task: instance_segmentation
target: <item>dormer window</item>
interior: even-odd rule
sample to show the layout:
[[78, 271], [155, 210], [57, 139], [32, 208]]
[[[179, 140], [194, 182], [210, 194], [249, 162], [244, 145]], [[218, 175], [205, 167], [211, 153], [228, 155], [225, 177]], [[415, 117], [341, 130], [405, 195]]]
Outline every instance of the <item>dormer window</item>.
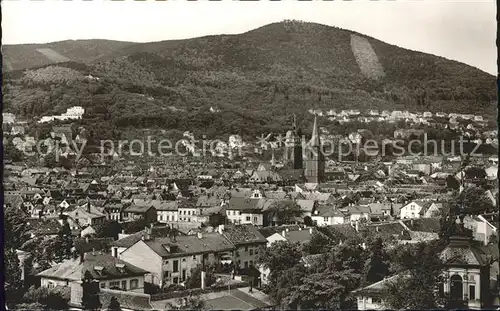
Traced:
[[94, 269], [98, 275], [103, 275], [103, 273], [104, 267], [100, 266], [94, 266]]
[[121, 263], [118, 263], [115, 265], [118, 270], [120, 273], [124, 273], [125, 271], [125, 264]]

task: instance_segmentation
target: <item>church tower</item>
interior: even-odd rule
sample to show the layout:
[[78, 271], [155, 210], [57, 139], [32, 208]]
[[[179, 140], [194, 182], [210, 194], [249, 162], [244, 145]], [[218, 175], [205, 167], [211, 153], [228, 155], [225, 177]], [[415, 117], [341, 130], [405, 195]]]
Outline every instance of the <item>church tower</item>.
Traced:
[[294, 114], [293, 119], [292, 145], [291, 156], [290, 158], [293, 162], [293, 169], [303, 169], [303, 162], [302, 139], [302, 134], [301, 129], [297, 127], [296, 118]]
[[312, 136], [307, 146], [307, 149], [305, 153], [306, 158], [305, 163], [305, 176], [308, 183], [320, 183], [325, 181], [325, 162], [321, 144], [320, 135], [319, 129], [317, 123], [317, 117], [315, 114]]

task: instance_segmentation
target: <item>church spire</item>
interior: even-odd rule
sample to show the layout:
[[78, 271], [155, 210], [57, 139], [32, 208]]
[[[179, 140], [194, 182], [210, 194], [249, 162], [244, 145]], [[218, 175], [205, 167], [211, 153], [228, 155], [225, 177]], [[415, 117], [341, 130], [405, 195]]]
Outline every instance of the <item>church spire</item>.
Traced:
[[320, 146], [320, 142], [319, 129], [317, 123], [317, 115], [315, 114], [313, 129], [311, 140], [311, 146]]

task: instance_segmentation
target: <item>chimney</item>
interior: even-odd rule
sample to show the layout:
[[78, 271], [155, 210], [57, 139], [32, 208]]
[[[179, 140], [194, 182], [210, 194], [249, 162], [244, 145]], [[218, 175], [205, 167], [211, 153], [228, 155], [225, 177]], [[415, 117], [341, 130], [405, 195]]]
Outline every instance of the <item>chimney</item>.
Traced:
[[224, 231], [224, 226], [222, 223], [220, 226], [219, 224], [218, 230], [219, 234], [221, 234], [222, 235]]
[[87, 236], [89, 235], [85, 236], [85, 239], [88, 244], [89, 242], [89, 236]]
[[121, 232], [123, 234], [125, 234], [125, 229], [122, 229]]
[[376, 228], [376, 232], [379, 232], [379, 226], [374, 227]]
[[359, 231], [359, 221], [356, 221], [355, 224], [355, 229], [358, 233]]
[[309, 228], [309, 232], [312, 236], [313, 232], [313, 228]]
[[90, 213], [91, 211], [91, 205], [89, 201], [87, 204], [87, 212]]
[[198, 239], [202, 239], [203, 237], [203, 236], [202, 232], [198, 232], [197, 235]]
[[282, 236], [285, 237], [286, 233], [286, 232], [284, 229], [282, 232]]

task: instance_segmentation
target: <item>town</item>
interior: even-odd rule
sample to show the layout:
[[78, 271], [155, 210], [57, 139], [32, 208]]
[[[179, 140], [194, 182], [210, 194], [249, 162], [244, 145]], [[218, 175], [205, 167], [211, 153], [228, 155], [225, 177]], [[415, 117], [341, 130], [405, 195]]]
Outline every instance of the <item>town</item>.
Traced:
[[[272, 137], [249, 143], [234, 135], [212, 155], [196, 155], [192, 145], [186, 144], [187, 155], [166, 157], [109, 153], [104, 157], [97, 152], [80, 155], [71, 145], [85, 140], [84, 130], [70, 125], [86, 114], [82, 107], [72, 107], [65, 115], [44, 117], [38, 123], [59, 121], [44, 140], [51, 148], [44, 157], [36, 154], [37, 137], [28, 137], [29, 124], [10, 113], [3, 113], [4, 145], [12, 145], [5, 152], [4, 183], [6, 292], [14, 309], [120, 308], [133, 310], [162, 309], [353, 309], [450, 308], [489, 309], [500, 306], [498, 231], [498, 158], [495, 154], [372, 156], [357, 154], [346, 160], [325, 156], [320, 148], [331, 136], [319, 123], [320, 118], [342, 123], [354, 119], [363, 122], [398, 122], [445, 127], [495, 149], [498, 145], [497, 132], [488, 126], [487, 117], [470, 115], [370, 110], [363, 114], [356, 110], [339, 112], [311, 110], [315, 122], [309, 125], [312, 134], [305, 145], [295, 116], [282, 143]], [[417, 130], [397, 130], [388, 140], [418, 138]], [[359, 131], [342, 138], [360, 144], [367, 131]], [[55, 148], [56, 142], [67, 146], [65, 153]], [[244, 152], [235, 156], [233, 148]]]

